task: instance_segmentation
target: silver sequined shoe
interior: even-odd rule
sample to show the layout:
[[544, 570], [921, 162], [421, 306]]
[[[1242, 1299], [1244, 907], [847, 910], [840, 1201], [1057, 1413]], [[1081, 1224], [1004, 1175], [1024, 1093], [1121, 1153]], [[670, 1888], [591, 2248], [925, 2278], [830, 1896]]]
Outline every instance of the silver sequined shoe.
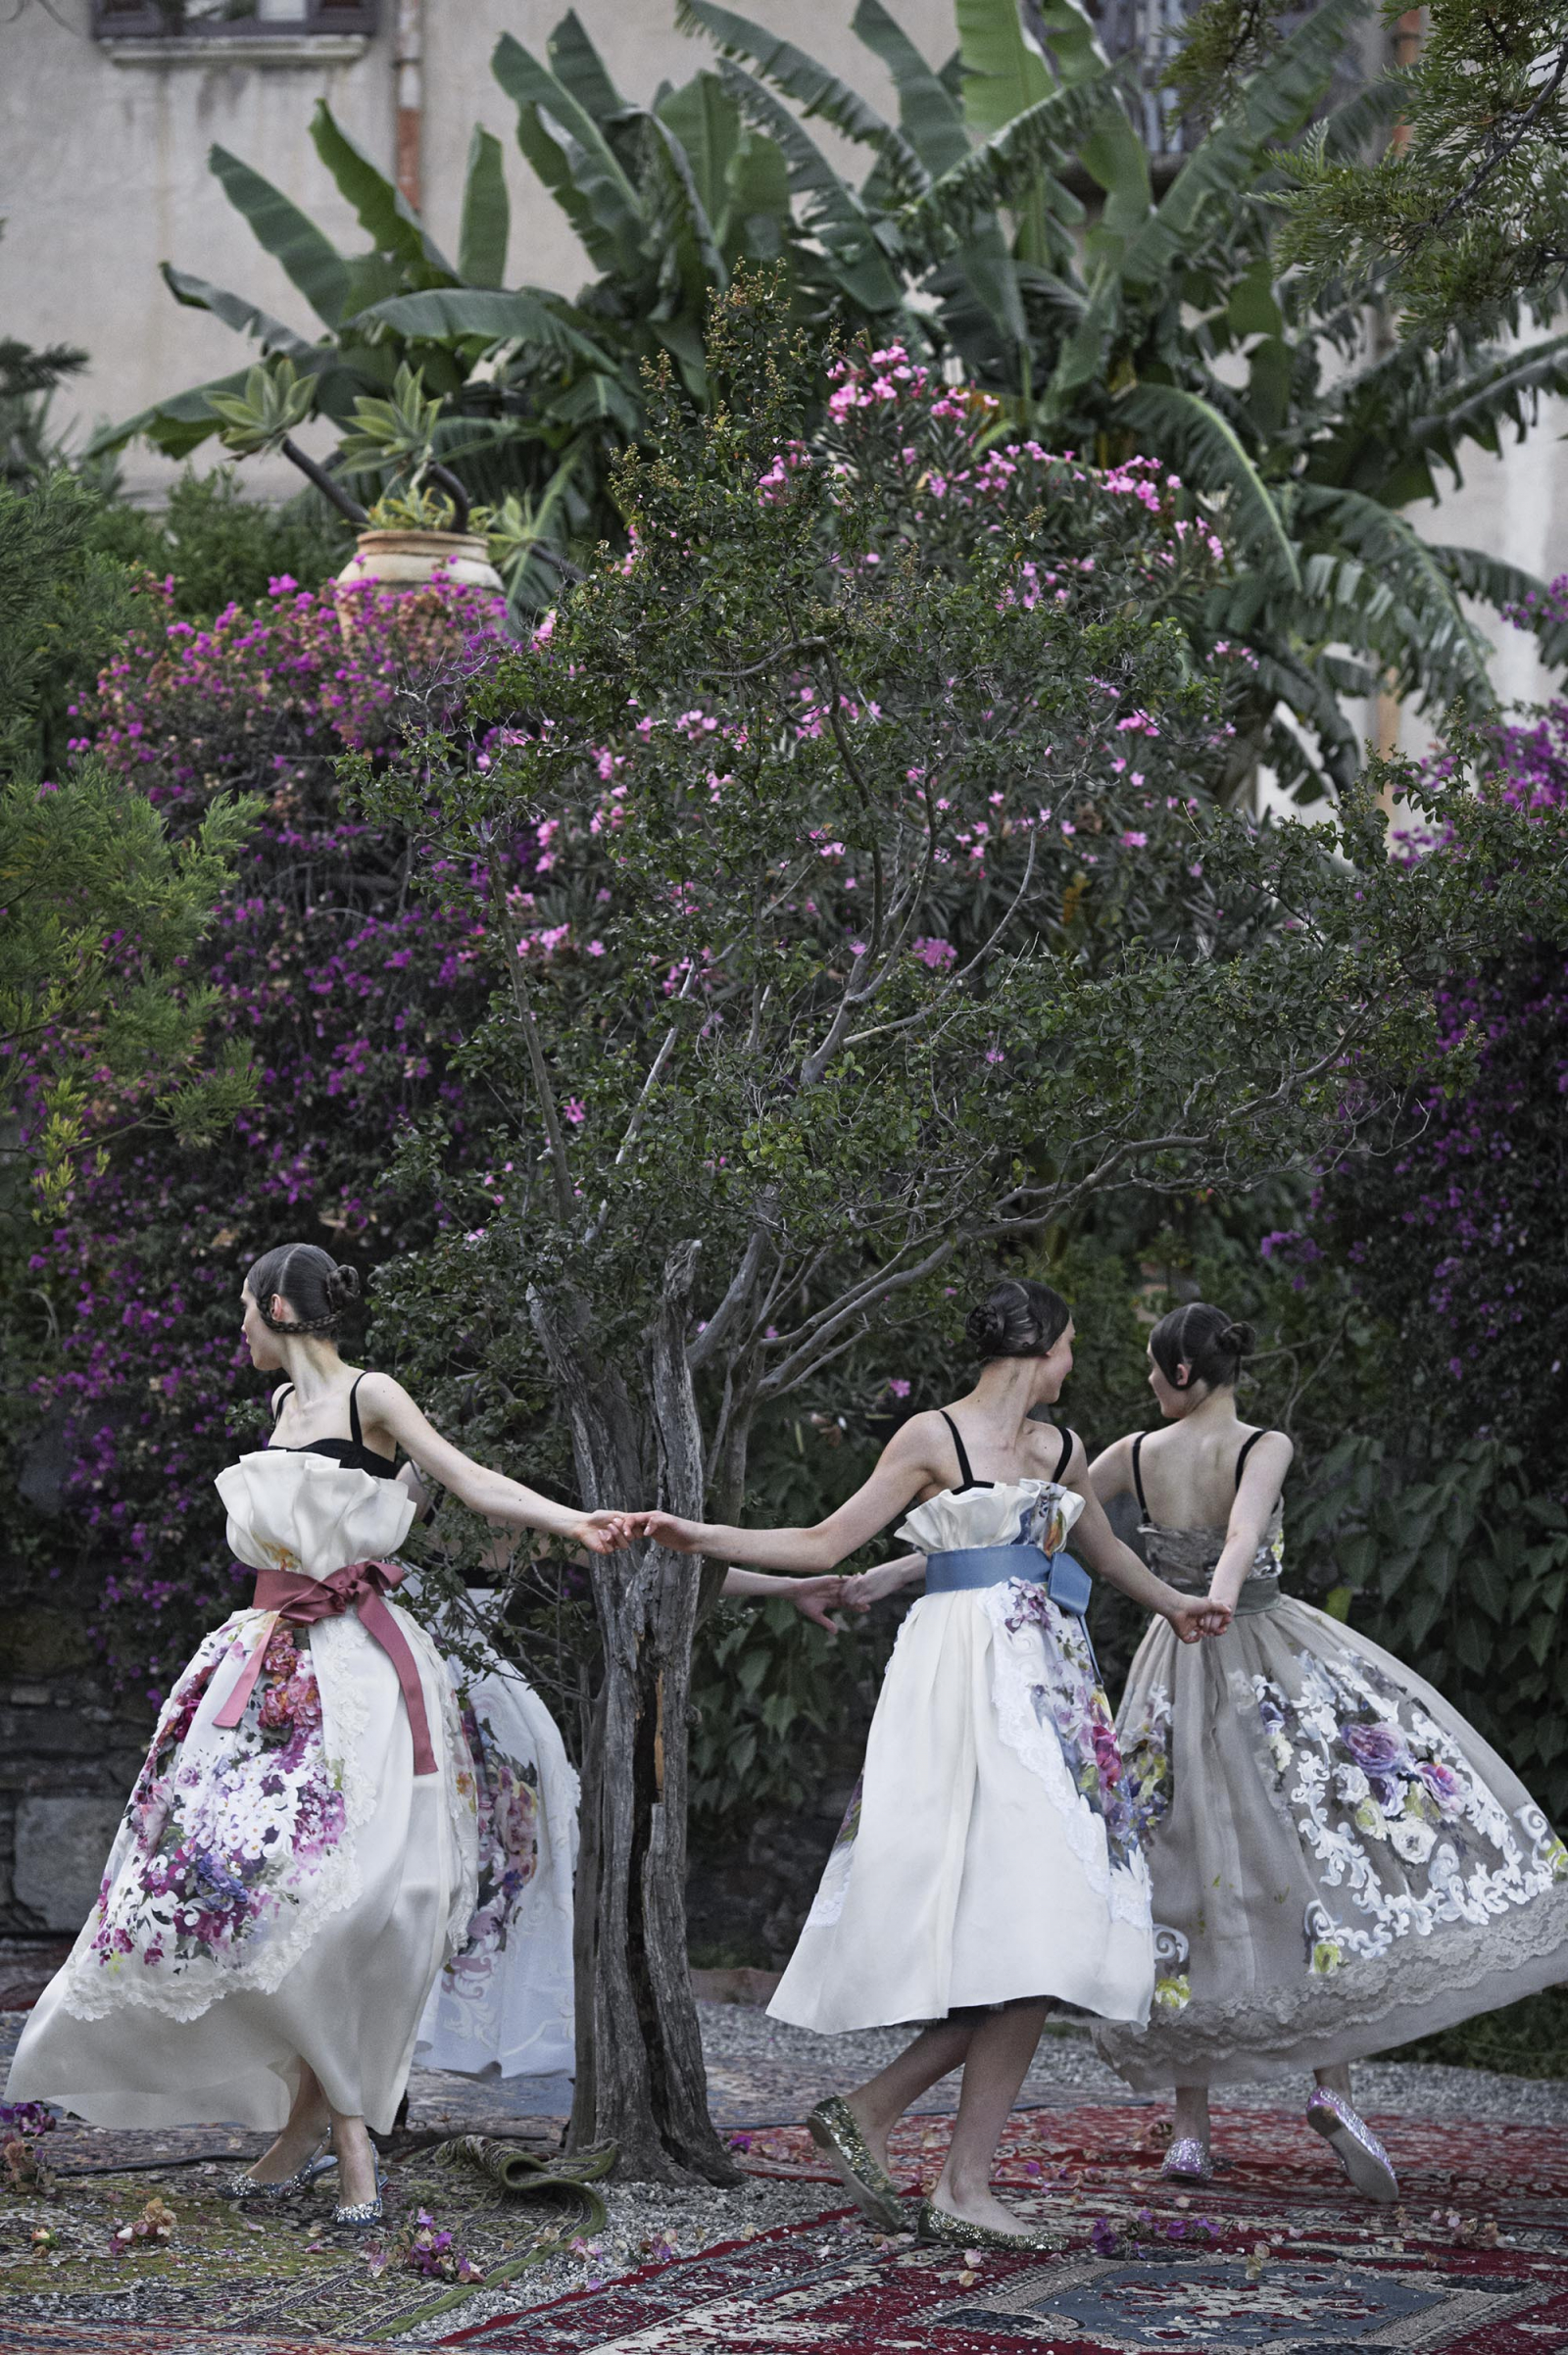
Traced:
[[319, 2155], [327, 2136], [321, 2135], [301, 2166], [287, 2177], [272, 2183], [260, 2183], [249, 2170], [229, 2178], [220, 2187], [220, 2195], [241, 2206], [261, 2199], [276, 2199], [307, 2188], [312, 2182], [335, 2162]]
[[331, 2221], [334, 2227], [356, 2230], [364, 2230], [382, 2223], [384, 2214], [384, 2207], [381, 2195], [386, 2178], [377, 2164], [375, 2196], [368, 2201], [339, 2205], [334, 2208]]
[[1161, 2180], [1191, 2183], [1205, 2183], [1213, 2176], [1209, 2144], [1199, 2136], [1183, 2136], [1172, 2140], [1159, 2171]]
[[1346, 2098], [1322, 2086], [1313, 2091], [1306, 2108], [1306, 2122], [1330, 2144], [1350, 2183], [1362, 2194], [1382, 2204], [1392, 2204], [1399, 2198], [1396, 2175], [1382, 2143]]

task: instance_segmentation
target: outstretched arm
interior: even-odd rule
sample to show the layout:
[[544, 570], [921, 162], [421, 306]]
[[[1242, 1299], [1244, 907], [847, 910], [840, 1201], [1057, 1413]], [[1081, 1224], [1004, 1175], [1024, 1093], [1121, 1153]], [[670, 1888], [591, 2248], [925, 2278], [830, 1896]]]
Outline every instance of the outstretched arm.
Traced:
[[628, 1514], [612, 1511], [588, 1513], [557, 1502], [470, 1459], [436, 1432], [400, 1383], [383, 1373], [366, 1373], [359, 1394], [364, 1424], [386, 1432], [423, 1475], [441, 1484], [472, 1510], [491, 1521], [511, 1527], [529, 1527], [555, 1535], [595, 1552], [610, 1552], [631, 1542], [636, 1533]]
[[769, 1570], [828, 1572], [947, 1475], [939, 1450], [946, 1433], [938, 1415], [927, 1413], [912, 1417], [891, 1440], [866, 1483], [831, 1515], [813, 1527], [757, 1531], [688, 1521], [658, 1511], [639, 1516], [640, 1534], [674, 1550], [715, 1555], [733, 1562]]
[[845, 1606], [863, 1611], [879, 1600], [924, 1579], [928, 1558], [922, 1552], [897, 1557], [845, 1580], [843, 1598]]
[[785, 1600], [793, 1604], [800, 1614], [834, 1636], [841, 1631], [841, 1624], [827, 1615], [830, 1609], [842, 1602], [847, 1582], [835, 1574], [798, 1577], [777, 1576], [764, 1572], [732, 1567], [727, 1573], [720, 1594], [729, 1599]]

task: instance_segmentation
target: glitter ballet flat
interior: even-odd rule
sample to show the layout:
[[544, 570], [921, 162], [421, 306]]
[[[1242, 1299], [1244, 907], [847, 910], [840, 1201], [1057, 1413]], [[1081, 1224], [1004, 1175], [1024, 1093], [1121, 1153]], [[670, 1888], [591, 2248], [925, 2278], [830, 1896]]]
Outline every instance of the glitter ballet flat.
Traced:
[[1013, 2232], [973, 2224], [938, 2207], [928, 2197], [918, 2208], [915, 2229], [919, 2242], [996, 2253], [1061, 2254], [1067, 2244], [1063, 2236], [1051, 2231], [1022, 2228]]
[[898, 2185], [870, 2152], [855, 2115], [843, 2097], [830, 2094], [809, 2113], [805, 2123], [814, 2144], [828, 2159], [862, 2211], [885, 2231], [897, 2232], [910, 2230], [910, 2218]]
[[1346, 2098], [1321, 2086], [1310, 2097], [1305, 2114], [1307, 2124], [1330, 2144], [1350, 2183], [1362, 2194], [1382, 2204], [1392, 2204], [1399, 2198], [1396, 2176], [1383, 2144]]

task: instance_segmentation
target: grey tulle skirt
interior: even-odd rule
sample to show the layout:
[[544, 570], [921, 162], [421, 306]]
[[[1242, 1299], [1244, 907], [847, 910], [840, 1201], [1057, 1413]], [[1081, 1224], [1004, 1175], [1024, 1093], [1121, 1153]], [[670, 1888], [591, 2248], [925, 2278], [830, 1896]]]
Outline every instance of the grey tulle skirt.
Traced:
[[1192, 1647], [1180, 1644], [1165, 1622], [1156, 1620], [1133, 1660], [1117, 1729], [1152, 1878], [1158, 1986], [1148, 2027], [1101, 2025], [1094, 2034], [1099, 2051], [1136, 2088], [1252, 2080], [1365, 2057], [1568, 1979], [1568, 1852], [1510, 1767], [1430, 1686], [1354, 1630], [1267, 1586], [1251, 1585], [1227, 1635]]

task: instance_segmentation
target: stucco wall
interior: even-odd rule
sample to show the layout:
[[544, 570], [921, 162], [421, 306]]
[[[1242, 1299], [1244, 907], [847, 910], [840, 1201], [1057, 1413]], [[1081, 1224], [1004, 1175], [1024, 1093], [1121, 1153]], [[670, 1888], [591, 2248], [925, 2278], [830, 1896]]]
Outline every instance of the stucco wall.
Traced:
[[[393, 167], [394, 102], [390, 0], [382, 6], [383, 27], [357, 62], [333, 65], [116, 63], [90, 36], [88, 0], [26, 0], [0, 33], [0, 329], [36, 345], [70, 341], [91, 352], [93, 366], [56, 412], [89, 420], [132, 415], [159, 398], [244, 364], [245, 347], [229, 328], [173, 302], [156, 271], [165, 259], [255, 300], [307, 334], [316, 326], [305, 304], [224, 197], [205, 159], [215, 141], [259, 168], [348, 251], [364, 250], [365, 236], [317, 156], [307, 129], [317, 96], [325, 96], [345, 129], [387, 170]], [[514, 114], [489, 71], [489, 57], [504, 30], [540, 56], [567, 0], [424, 0], [424, 214], [438, 242], [456, 244], [466, 147], [475, 121], [503, 139], [514, 213], [508, 282], [534, 281], [570, 293], [592, 273], [576, 238], [514, 146]], [[627, 98], [648, 102], [662, 78], [683, 82], [713, 56], [710, 45], [674, 31], [672, 0], [578, 0], [578, 14]], [[897, 101], [879, 62], [851, 34], [845, 0], [760, 0], [756, 14], [779, 24], [891, 113]], [[954, 47], [952, 0], [899, 0], [900, 19], [937, 61]], [[126, 456], [131, 488], [155, 495], [170, 468], [141, 448]], [[278, 487], [297, 487], [287, 466], [278, 467]]]

